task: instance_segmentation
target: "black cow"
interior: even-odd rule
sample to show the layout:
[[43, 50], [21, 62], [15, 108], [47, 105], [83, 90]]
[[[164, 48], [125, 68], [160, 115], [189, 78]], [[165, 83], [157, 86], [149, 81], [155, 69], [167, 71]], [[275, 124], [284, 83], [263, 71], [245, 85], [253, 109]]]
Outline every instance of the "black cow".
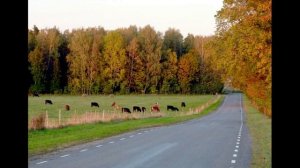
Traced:
[[39, 97], [39, 94], [37, 93], [33, 93], [33, 97]]
[[122, 114], [124, 112], [131, 113], [130, 109], [128, 108], [122, 108]]
[[45, 100], [45, 104], [53, 104], [51, 100]]
[[133, 106], [133, 112], [138, 111], [138, 112], [142, 112], [141, 108], [138, 106]]
[[180, 110], [176, 107], [169, 105], [167, 105], [167, 111], [170, 110], [174, 111], [178, 111]]
[[172, 111], [179, 111], [179, 109], [177, 107], [173, 107]]
[[94, 107], [99, 107], [99, 104], [96, 102], [91, 102], [91, 107], [96, 106]]
[[186, 106], [185, 102], [181, 102], [181, 107], [186, 107]]
[[142, 112], [145, 112], [146, 110], [146, 108], [144, 107], [142, 107]]

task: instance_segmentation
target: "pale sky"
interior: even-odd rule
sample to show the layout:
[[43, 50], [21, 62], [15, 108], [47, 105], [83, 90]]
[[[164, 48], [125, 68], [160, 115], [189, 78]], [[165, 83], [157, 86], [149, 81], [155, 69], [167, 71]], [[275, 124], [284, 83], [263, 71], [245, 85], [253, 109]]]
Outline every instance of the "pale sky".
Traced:
[[28, 0], [29, 11], [28, 16], [28, 25], [31, 30], [35, 24], [39, 29], [46, 28], [51, 28], [55, 26], [59, 28], [59, 30], [63, 31], [67, 29], [79, 28], [96, 27], [100, 26], [107, 30], [112, 30], [123, 27], [128, 27], [131, 25], [135, 25], [138, 27], [143, 27], [148, 24], [155, 28], [155, 30], [164, 33], [169, 28], [175, 28], [180, 30], [181, 34], [185, 37], [189, 33], [196, 35], [213, 35], [215, 31], [216, 27], [214, 15], [221, 9], [223, 0]]

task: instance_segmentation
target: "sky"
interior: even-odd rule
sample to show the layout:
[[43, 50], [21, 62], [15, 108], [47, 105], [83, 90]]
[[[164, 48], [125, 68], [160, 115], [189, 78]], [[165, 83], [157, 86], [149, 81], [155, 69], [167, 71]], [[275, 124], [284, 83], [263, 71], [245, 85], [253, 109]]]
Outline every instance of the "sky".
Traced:
[[39, 29], [56, 27], [62, 32], [67, 29], [71, 30], [75, 28], [102, 27], [106, 30], [113, 30], [119, 28], [129, 27], [131, 25], [135, 25], [138, 27], [143, 27], [149, 24], [151, 26], [157, 31], [163, 33], [170, 28], [178, 29], [185, 38], [189, 32], [194, 35], [205, 35], [203, 36], [213, 35], [216, 29], [216, 24], [214, 15], [221, 9], [223, 0], [28, 0], [28, 28], [32, 29], [35, 24]]

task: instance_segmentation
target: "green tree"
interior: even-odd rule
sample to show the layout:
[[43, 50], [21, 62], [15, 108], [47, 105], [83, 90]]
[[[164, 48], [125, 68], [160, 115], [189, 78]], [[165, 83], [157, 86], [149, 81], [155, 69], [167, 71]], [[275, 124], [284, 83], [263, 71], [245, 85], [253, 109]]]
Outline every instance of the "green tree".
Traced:
[[161, 67], [160, 61], [161, 59], [161, 53], [162, 41], [160, 33], [158, 33], [149, 25], [147, 25], [139, 31], [138, 38], [140, 49], [140, 54], [142, 62], [144, 66], [144, 71], [145, 77], [144, 75], [143, 93], [145, 93], [150, 89], [151, 94], [152, 93], [156, 93], [158, 91], [157, 86], [158, 88], [158, 83], [160, 79]]
[[163, 60], [166, 56], [167, 57], [168, 51], [170, 48], [172, 52], [176, 52], [176, 55], [180, 58], [183, 52], [183, 37], [178, 29], [169, 28], [165, 33], [163, 40], [162, 48], [162, 52], [163, 58], [162, 58]]
[[163, 80], [161, 91], [163, 93], [175, 93], [179, 91], [179, 87], [177, 79], [178, 65], [177, 61], [177, 57], [176, 52], [173, 52], [169, 49], [167, 52], [167, 61], [163, 62], [162, 65], [162, 82]]

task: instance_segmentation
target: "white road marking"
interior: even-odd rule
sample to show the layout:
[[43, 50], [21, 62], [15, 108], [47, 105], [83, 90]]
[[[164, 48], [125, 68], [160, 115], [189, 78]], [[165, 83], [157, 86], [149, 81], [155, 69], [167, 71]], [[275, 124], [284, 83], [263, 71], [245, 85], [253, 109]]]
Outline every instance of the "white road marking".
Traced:
[[236, 152], [238, 152], [238, 149], [233, 150]]
[[84, 149], [79, 152], [84, 152], [88, 150], [89, 149]]
[[236, 144], [240, 144], [238, 141]]
[[115, 141], [112, 141], [108, 143], [112, 144], [115, 143], [113, 142]]
[[133, 135], [132, 135], [128, 137], [130, 137], [131, 138], [135, 136]]
[[233, 154], [233, 157], [237, 157], [237, 154]]
[[144, 131], [145, 133], [149, 131], [146, 131], [148, 130]]
[[42, 164], [47, 162], [48, 161], [44, 161], [36, 163], [37, 164]]
[[127, 138], [122, 138], [120, 139], [121, 141], [126, 139]]
[[236, 163], [236, 160], [231, 160], [231, 163]]
[[104, 145], [99, 145], [95, 147], [99, 147], [98, 148], [103, 146]]
[[239, 146], [234, 146], [237, 148], [239, 148]]
[[237, 139], [237, 141], [240, 141], [240, 139]]
[[67, 155], [59, 156], [63, 158], [64, 157], [70, 156], [70, 154], [65, 154]]
[[143, 133], [140, 133], [142, 132], [138, 133], [139, 135]]

